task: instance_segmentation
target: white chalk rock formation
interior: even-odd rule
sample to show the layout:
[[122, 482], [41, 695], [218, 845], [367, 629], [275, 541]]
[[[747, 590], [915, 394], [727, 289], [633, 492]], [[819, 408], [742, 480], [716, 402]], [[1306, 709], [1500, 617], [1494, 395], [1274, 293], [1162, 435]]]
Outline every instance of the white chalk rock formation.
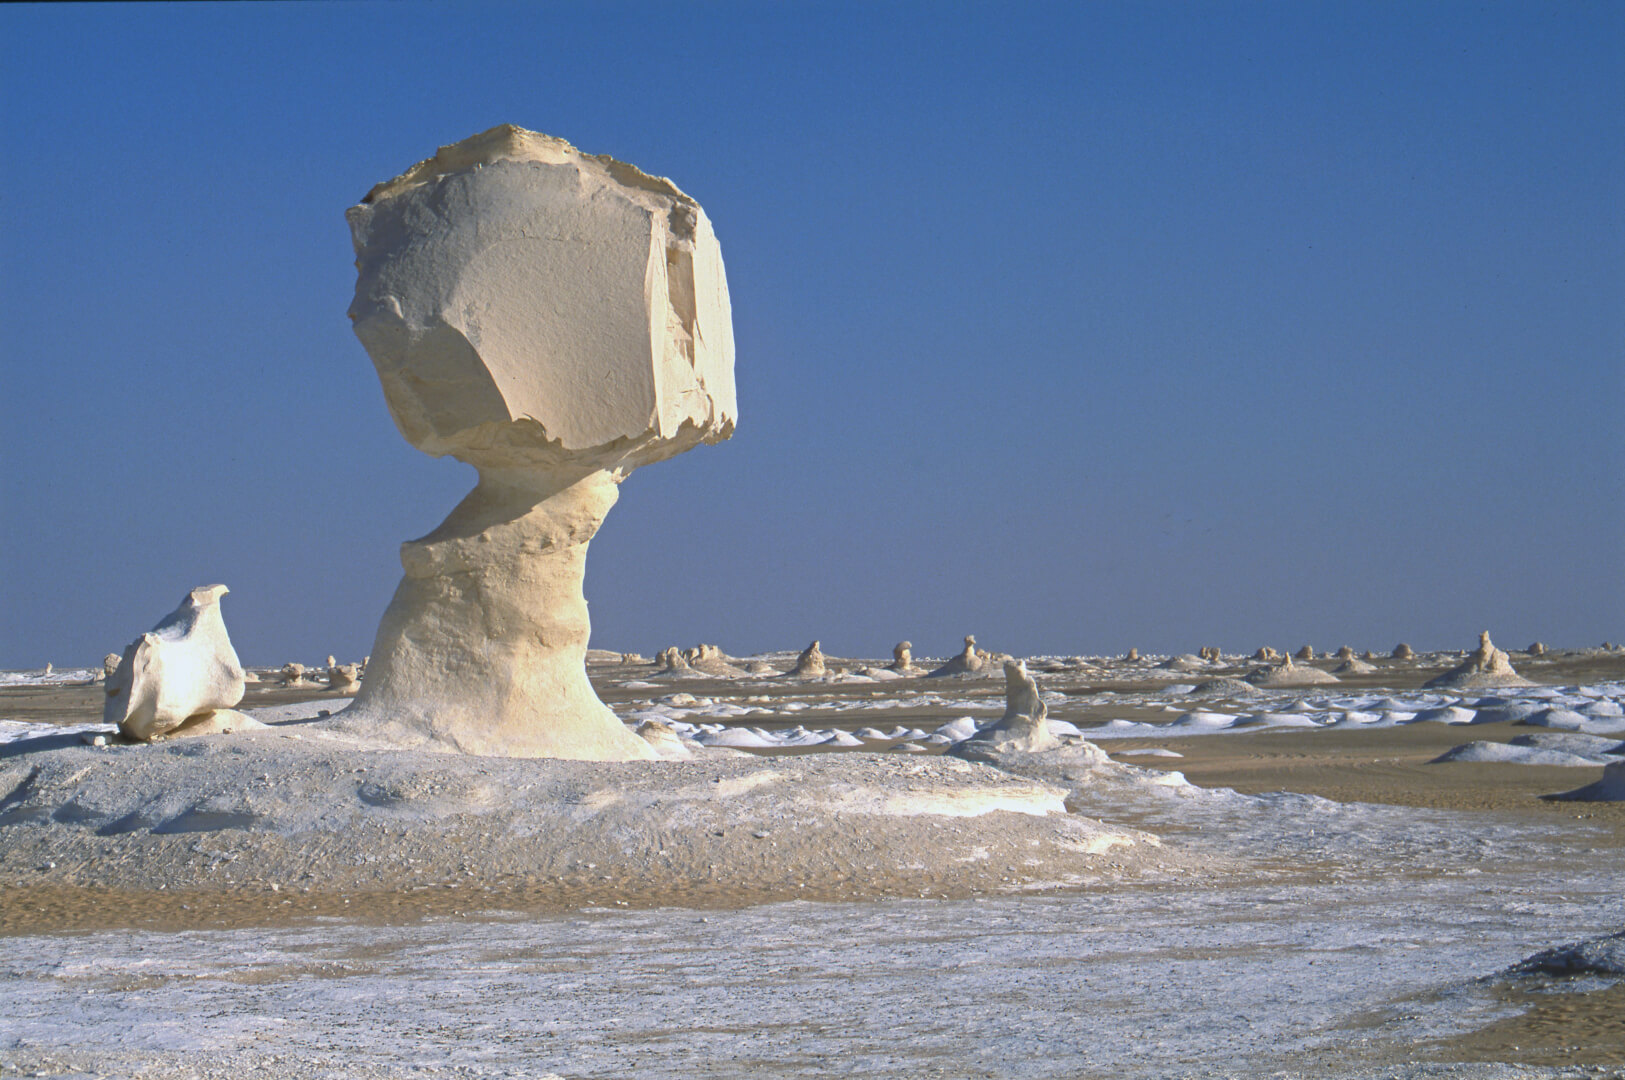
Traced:
[[1379, 670], [1376, 666], [1358, 658], [1352, 656], [1332, 670], [1335, 675], [1371, 674]]
[[979, 731], [971, 740], [988, 744], [988, 748], [997, 752], [1010, 751], [1033, 753], [1059, 748], [1061, 741], [1048, 730], [1047, 708], [1040, 695], [1035, 680], [1027, 671], [1023, 661], [1007, 661], [1003, 666], [1006, 679], [1006, 710], [997, 723]]
[[1349, 645], [1342, 645], [1336, 652], [1335, 656], [1337, 659], [1347, 661], [1355, 658], [1355, 651]]
[[363, 689], [333, 726], [382, 741], [478, 754], [610, 760], [653, 757], [649, 743], [629, 732], [595, 696], [583, 664], [590, 627], [582, 586], [587, 545], [618, 496], [618, 484], [632, 469], [730, 436], [736, 417], [730, 304], [719, 246], [703, 209], [671, 182], [539, 133], [503, 125], [449, 147], [371, 192], [348, 213], [359, 273], [350, 317], [377, 370], [393, 418], [407, 440], [428, 454], [453, 456], [477, 467], [479, 484], [436, 530], [401, 549], [405, 577], [381, 622]]
[[674, 728], [663, 722], [656, 720], [646, 720], [636, 729], [636, 735], [646, 741], [657, 756], [667, 760], [685, 760], [694, 756], [694, 751], [690, 744], [684, 741]]
[[177, 609], [126, 648], [118, 668], [107, 683], [103, 722], [117, 725], [124, 736], [144, 742], [174, 731], [194, 719], [201, 723], [216, 710], [229, 710], [243, 699], [245, 691], [244, 671], [232, 646], [219, 608], [219, 598], [229, 591], [223, 584], [194, 588]]
[[1313, 647], [1309, 645], [1304, 645], [1297, 651], [1295, 658], [1299, 660], [1310, 661], [1316, 659], [1316, 653]]
[[1009, 660], [1002, 665], [1006, 680], [1006, 710], [998, 722], [980, 730], [953, 748], [953, 755], [1007, 766], [1012, 762], [1033, 761], [1032, 754], [1061, 759], [1074, 766], [1093, 766], [1109, 764], [1108, 756], [1096, 745], [1085, 740], [1063, 740], [1052, 731], [1047, 718], [1047, 710], [1034, 679], [1021, 661]]
[[327, 671], [327, 691], [345, 694], [356, 694], [361, 686], [359, 664], [337, 664], [329, 664]]
[[1399, 643], [1393, 650], [1391, 654], [1391, 658], [1399, 660], [1410, 660], [1414, 658], [1414, 650], [1406, 643]]
[[1532, 682], [1518, 675], [1511, 665], [1508, 654], [1494, 646], [1488, 632], [1484, 630], [1481, 634], [1478, 648], [1464, 659], [1456, 668], [1425, 683], [1424, 688], [1474, 689], [1496, 687], [1532, 686]]
[[1292, 655], [1283, 655], [1281, 662], [1277, 667], [1261, 669], [1248, 675], [1246, 681], [1256, 686], [1266, 688], [1289, 688], [1338, 683], [1340, 680], [1336, 676], [1312, 667], [1295, 665]]
[[1542, 642], [1536, 641], [1529, 646], [1526, 651], [1533, 657], [1537, 657], [1544, 656], [1548, 650], [1546, 645]]
[[103, 666], [103, 681], [111, 681], [122, 663], [122, 655], [114, 652], [104, 655]]
[[305, 668], [301, 663], [291, 662], [284, 665], [280, 670], [283, 686], [292, 686], [300, 684], [304, 680]]
[[913, 664], [910, 641], [903, 641], [895, 645], [893, 653], [894, 657], [893, 662], [888, 666], [887, 670], [900, 673], [910, 673], [916, 670]]
[[818, 640], [814, 640], [799, 656], [796, 665], [787, 675], [792, 677], [813, 678], [825, 676], [827, 669], [825, 659]]
[[964, 639], [963, 649], [961, 653], [929, 673], [929, 677], [939, 677], [955, 675], [980, 674], [986, 666], [985, 656], [977, 649], [975, 635], [967, 635]]
[[1131, 647], [1127, 652], [1124, 657], [1125, 662], [1138, 662], [1141, 658], [1137, 647]]

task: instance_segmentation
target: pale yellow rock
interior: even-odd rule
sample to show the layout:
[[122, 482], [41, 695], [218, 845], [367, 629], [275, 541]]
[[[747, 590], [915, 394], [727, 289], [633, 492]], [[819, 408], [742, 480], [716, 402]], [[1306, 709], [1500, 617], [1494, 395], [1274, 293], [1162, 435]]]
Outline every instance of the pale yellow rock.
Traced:
[[669, 724], [655, 720], [646, 720], [636, 729], [636, 735], [646, 741], [657, 756], [667, 760], [685, 760], [694, 756], [694, 752]]
[[894, 646], [894, 658], [892, 663], [887, 666], [887, 670], [902, 673], [912, 672], [915, 670], [912, 658], [912, 644], [908, 641], [903, 641]]
[[1393, 659], [1404, 660], [1409, 660], [1414, 658], [1414, 651], [1411, 646], [1405, 643], [1399, 643], [1393, 650], [1391, 656]]
[[584, 657], [591, 627], [582, 588], [587, 547], [631, 469], [731, 435], [736, 418], [731, 313], [720, 249], [703, 210], [672, 183], [603, 156], [585, 155], [562, 140], [506, 125], [457, 143], [374, 190], [348, 213], [359, 271], [351, 319], [377, 370], [392, 416], [407, 441], [429, 454], [454, 456], [477, 467], [480, 482], [438, 529], [402, 547], [404, 579], [382, 620], [361, 692], [332, 726], [393, 744], [481, 754], [612, 760], [652, 758], [655, 752], [600, 703], [586, 677]]
[[356, 694], [361, 686], [359, 664], [339, 664], [333, 663], [327, 667], [327, 691], [345, 694]]
[[964, 639], [963, 650], [929, 674], [933, 677], [981, 673], [987, 664], [987, 656], [977, 649], [975, 635], [967, 635]]
[[103, 665], [103, 675], [104, 681], [108, 681], [112, 680], [118, 669], [122, 661], [122, 656], [117, 653], [109, 653], [104, 656]]
[[1139, 662], [1140, 656], [1137, 647], [1131, 647], [1126, 653], [1124, 658], [1126, 662]]
[[825, 658], [821, 651], [819, 641], [814, 640], [799, 656], [795, 667], [787, 674], [794, 677], [813, 678], [824, 676], [827, 672]]
[[177, 609], [126, 648], [117, 670], [107, 683], [103, 722], [117, 725], [125, 737], [145, 742], [170, 732], [200, 714], [232, 708], [245, 696], [244, 674], [225, 627], [218, 602], [229, 590], [222, 584], [193, 589]]
[[291, 662], [284, 665], [280, 670], [283, 686], [292, 686], [301, 683], [304, 677], [305, 671], [304, 665], [296, 662]]

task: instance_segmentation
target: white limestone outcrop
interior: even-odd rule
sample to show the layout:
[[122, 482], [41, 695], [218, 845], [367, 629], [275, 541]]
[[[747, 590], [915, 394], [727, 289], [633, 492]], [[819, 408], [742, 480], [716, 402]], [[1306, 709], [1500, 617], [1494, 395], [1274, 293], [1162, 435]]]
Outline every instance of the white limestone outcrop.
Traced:
[[391, 743], [480, 754], [609, 760], [651, 758], [651, 744], [629, 732], [597, 698], [584, 672], [590, 625], [582, 587], [587, 547], [632, 469], [730, 436], [736, 419], [731, 314], [720, 248], [701, 207], [669, 181], [606, 157], [584, 154], [562, 140], [506, 124], [457, 143], [373, 190], [348, 213], [359, 274], [350, 318], [374, 363], [392, 416], [409, 443], [434, 456], [450, 455], [477, 467], [479, 484], [435, 531], [401, 547], [405, 577], [382, 620], [366, 677], [353, 705], [332, 721], [340, 729]]
[[962, 652], [931, 672], [928, 677], [940, 677], [956, 675], [980, 674], [986, 666], [986, 657], [977, 649], [975, 635], [965, 635]]
[[1063, 743], [1048, 729], [1047, 708], [1038, 690], [1035, 679], [1028, 673], [1023, 661], [1006, 661], [1003, 666], [1006, 680], [1006, 710], [998, 722], [977, 732], [972, 741], [986, 744], [988, 749], [998, 752], [1014, 751], [1028, 753], [1042, 752], [1060, 747]]
[[327, 691], [345, 694], [356, 694], [361, 686], [359, 665], [330, 663], [327, 670]]
[[1531, 681], [1519, 676], [1512, 666], [1508, 654], [1493, 645], [1487, 630], [1481, 633], [1478, 648], [1466, 657], [1462, 663], [1448, 672], [1426, 682], [1423, 688], [1473, 689], [1495, 687], [1528, 686], [1534, 685]]
[[799, 656], [796, 665], [787, 675], [792, 677], [807, 678], [816, 678], [824, 676], [827, 672], [826, 662], [818, 640], [814, 640]]
[[887, 670], [900, 673], [911, 673], [915, 671], [911, 652], [912, 644], [908, 641], [903, 641], [894, 646], [893, 654], [894, 658], [892, 663], [888, 665]]
[[191, 721], [200, 726], [217, 710], [230, 710], [243, 699], [245, 691], [244, 671], [233, 648], [220, 611], [219, 599], [229, 591], [223, 584], [194, 588], [178, 608], [130, 644], [106, 685], [103, 722], [117, 725], [124, 736], [143, 742], [176, 732]]
[[1312, 667], [1296, 665], [1292, 656], [1288, 654], [1277, 654], [1282, 656], [1281, 662], [1277, 667], [1260, 669], [1246, 676], [1246, 681], [1257, 687], [1268, 688], [1289, 688], [1338, 683], [1340, 680], [1336, 676]]

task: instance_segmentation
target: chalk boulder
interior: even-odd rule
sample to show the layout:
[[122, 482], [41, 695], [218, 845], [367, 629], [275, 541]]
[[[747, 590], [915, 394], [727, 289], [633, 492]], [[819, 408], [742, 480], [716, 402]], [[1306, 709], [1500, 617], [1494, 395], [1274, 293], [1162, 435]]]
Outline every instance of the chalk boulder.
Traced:
[[1137, 647], [1131, 647], [1127, 652], [1124, 657], [1125, 662], [1137, 662], [1141, 659]]
[[1410, 660], [1414, 658], [1415, 654], [1411, 646], [1405, 643], [1399, 643], [1393, 650], [1390, 657], [1397, 660]]
[[381, 622], [362, 691], [332, 726], [393, 744], [480, 754], [609, 760], [651, 758], [651, 744], [629, 732], [597, 698], [584, 672], [590, 624], [582, 588], [587, 548], [631, 469], [731, 436], [736, 416], [730, 303], [719, 245], [701, 206], [670, 182], [609, 158], [585, 154], [559, 139], [506, 124], [457, 143], [369, 192], [348, 214], [359, 274], [350, 317], [377, 370], [391, 414], [406, 440], [432, 456], [451, 455], [476, 467], [479, 484], [435, 531], [401, 547], [405, 576]]
[[304, 680], [305, 670], [303, 663], [291, 662], [284, 665], [280, 670], [283, 686], [293, 686], [298, 685]]
[[244, 672], [230, 641], [219, 607], [220, 598], [229, 591], [223, 584], [194, 588], [177, 609], [127, 647], [116, 670], [107, 682], [103, 721], [117, 726], [126, 737], [145, 742], [178, 730], [190, 720], [201, 724], [216, 710], [231, 710], [245, 694]]
[[1530, 681], [1519, 676], [1512, 666], [1508, 654], [1494, 646], [1488, 632], [1481, 632], [1479, 647], [1467, 656], [1460, 665], [1424, 684], [1424, 688], [1474, 689], [1493, 687], [1526, 686], [1535, 685]]
[[894, 646], [894, 661], [888, 666], [888, 670], [901, 673], [909, 673], [915, 670], [912, 659], [911, 642], [903, 641]]

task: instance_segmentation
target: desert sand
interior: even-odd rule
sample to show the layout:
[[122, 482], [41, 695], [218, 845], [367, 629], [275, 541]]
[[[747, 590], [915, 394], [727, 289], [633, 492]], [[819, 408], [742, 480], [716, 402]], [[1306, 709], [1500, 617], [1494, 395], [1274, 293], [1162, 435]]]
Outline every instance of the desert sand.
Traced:
[[[664, 927], [658, 949], [721, 949], [755, 994], [781, 994], [775, 974], [684, 927], [791, 942], [909, 913], [886, 963], [870, 931], [851, 930], [850, 948], [914, 985], [895, 999], [925, 1008], [935, 997], [910, 964], [963, 963], [986, 948], [970, 930], [981, 918], [1037, 920], [1011, 938], [1010, 970], [981, 988], [1011, 992], [999, 979], [1050, 966], [1132, 972], [1184, 948], [1193, 967], [1118, 1007], [1117, 1024], [1163, 1026], [1186, 1008], [1186, 1055], [1111, 1055], [1060, 1036], [1051, 1072], [1027, 1062], [1008, 1075], [1245, 1075], [1270, 1066], [1313, 1075], [1505, 1075], [1508, 1067], [1625, 1066], [1611, 979], [1510, 978], [1497, 974], [1536, 950], [1618, 929], [1624, 919], [1625, 803], [1543, 800], [1597, 781], [1611, 755], [1577, 766], [1435, 759], [1461, 745], [1549, 738], [1569, 715], [1608, 730], [1625, 691], [1625, 654], [1560, 649], [1512, 660], [1534, 688], [1442, 693], [1421, 687], [1460, 662], [1456, 654], [1419, 654], [1330, 686], [1198, 692], [1197, 685], [1257, 668], [1242, 657], [1220, 658], [1200, 674], [1157, 667], [1165, 658], [1026, 657], [1053, 732], [1080, 731], [1111, 760], [1103, 767], [1022, 755], [996, 763], [956, 758], [949, 732], [993, 728], [1007, 713], [1005, 672], [893, 679], [859, 676], [885, 659], [826, 656], [824, 676], [785, 680], [797, 650], [724, 660], [744, 677], [651, 681], [657, 663], [601, 659], [588, 667], [595, 693], [630, 731], [653, 718], [670, 726], [696, 754], [694, 762], [553, 762], [377, 750], [319, 753], [320, 713], [342, 710], [348, 698], [314, 683], [285, 688], [269, 666], [237, 706], [269, 730], [135, 745], [100, 720], [105, 693], [92, 670], [10, 675], [0, 694], [6, 743], [1, 931], [57, 966], [25, 969], [11, 1008], [62, 1002], [70, 986], [120, 1000], [151, 986], [226, 986], [248, 976], [275, 1000], [374, 971], [389, 986], [416, 979], [384, 962], [206, 962], [239, 933], [328, 956], [417, 956], [434, 935], [524, 925], [530, 935], [586, 918], [605, 943]], [[38, 1018], [0, 1059], [13, 1068], [151, 1069], [142, 1075], [187, 1076], [247, 1066], [271, 1075], [319, 1075], [320, 1056], [296, 1039], [280, 1065], [234, 1029], [188, 1043], [137, 1025], [150, 1047], [135, 1053], [95, 1045], [110, 1021], [77, 996], [68, 1010], [88, 1033], [59, 1032]], [[1348, 968], [1365, 993], [1311, 997], [1305, 1017], [1229, 1072], [1234, 1022], [1166, 995], [1216, 985], [1262, 1009], [1271, 978], [1317, 978], [1369, 952], [1387, 976]], [[260, 822], [209, 816], [200, 799], [182, 796], [168, 818], [107, 821], [94, 815], [124, 813], [119, 784], [160, 769], [159, 787], [185, 792], [189, 765], [232, 758]], [[674, 1070], [634, 1051], [648, 1032], [615, 1049], [531, 1032], [522, 1012], [510, 1014], [515, 1052], [563, 1076]], [[144, 943], [193, 941], [170, 965], [203, 977], [147, 983], [108, 935], [136, 932]], [[1109, 955], [1055, 952], [1046, 918], [1114, 934], [1145, 926], [1148, 910], [1165, 912]], [[877, 1073], [968, 1075], [966, 1043], [945, 1037], [942, 1050]], [[648, 831], [642, 810], [703, 786], [736, 792], [725, 812], [704, 793]], [[710, 1075], [735, 1075], [726, 1041], [678, 1037]], [[857, 1054], [874, 1029], [850, 1018], [818, 1041], [825, 1054]], [[891, 815], [819, 795], [841, 786], [859, 801], [888, 790], [924, 801]], [[100, 975], [80, 975], [54, 942], [101, 941]], [[567, 807], [574, 832], [542, 831], [514, 803]], [[273, 782], [267, 740], [298, 747], [311, 764]], [[323, 993], [315, 1027], [377, 1022]], [[1444, 927], [1494, 910], [1498, 926], [1466, 941]], [[1290, 928], [1317, 940], [1278, 956], [1260, 939]], [[772, 1052], [756, 1062], [754, 1075], [814, 1075]], [[349, 821], [324, 835], [292, 820], [314, 809]], [[1426, 930], [1408, 929], [1402, 952], [1379, 943], [1427, 906]], [[852, 1007], [876, 1000], [866, 974], [843, 992]], [[839, 951], [803, 960], [809, 973], [859, 956]], [[1194, 939], [1203, 906], [1234, 913]], [[385, 1053], [373, 1076], [411, 1075], [407, 1064]], [[755, 1031], [779, 1030], [771, 1014], [738, 1016]], [[1078, 1009], [1099, 993], [1063, 980]], [[475, 1067], [447, 1049], [446, 1076]], [[480, 939], [488, 956], [508, 955], [502, 938]], [[1369, 939], [1352, 953], [1320, 937]], [[1610, 736], [1572, 733], [1601, 748]]]

